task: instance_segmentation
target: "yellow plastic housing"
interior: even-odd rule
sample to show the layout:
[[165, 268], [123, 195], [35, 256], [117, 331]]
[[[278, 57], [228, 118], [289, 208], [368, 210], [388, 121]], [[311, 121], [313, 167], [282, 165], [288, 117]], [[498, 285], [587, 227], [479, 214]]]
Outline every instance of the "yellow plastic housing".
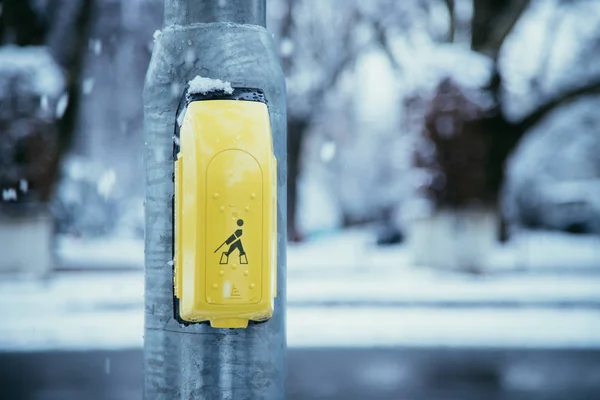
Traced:
[[197, 100], [188, 105], [180, 131], [180, 150], [175, 163], [175, 257], [174, 292], [179, 301], [179, 319], [190, 322], [210, 321], [212, 328], [246, 328], [249, 320], [264, 321], [273, 315], [276, 292], [277, 205], [276, 180], [276, 160], [274, 156], [268, 109], [264, 103], [238, 100]]

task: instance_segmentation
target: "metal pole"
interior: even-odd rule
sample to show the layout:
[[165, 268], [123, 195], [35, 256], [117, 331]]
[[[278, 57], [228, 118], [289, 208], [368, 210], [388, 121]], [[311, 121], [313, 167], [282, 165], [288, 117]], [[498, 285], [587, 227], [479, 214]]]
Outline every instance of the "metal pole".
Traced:
[[[144, 88], [144, 122], [146, 175], [145, 308], [144, 367], [144, 399], [231, 399], [235, 400], [284, 399], [285, 358], [286, 242], [286, 122], [285, 85], [270, 33], [265, 28], [265, 0], [165, 0], [165, 26], [162, 33], [157, 37]], [[274, 315], [269, 321], [242, 329], [214, 329], [205, 324], [181, 325], [173, 318], [172, 254], [173, 136], [177, 107], [186, 83], [197, 75], [229, 81], [235, 87], [261, 88], [267, 97], [276, 156], [278, 160], [278, 266], [278, 288]]]

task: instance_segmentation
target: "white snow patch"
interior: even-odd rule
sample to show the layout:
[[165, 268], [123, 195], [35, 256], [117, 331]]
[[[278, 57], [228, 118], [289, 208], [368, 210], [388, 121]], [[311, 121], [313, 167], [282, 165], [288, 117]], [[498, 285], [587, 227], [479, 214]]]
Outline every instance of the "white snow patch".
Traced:
[[68, 106], [69, 99], [69, 95], [65, 91], [61, 96], [58, 101], [56, 107], [55, 114], [58, 119], [62, 118]]
[[83, 239], [66, 236], [57, 236], [56, 254], [57, 264], [62, 270], [81, 269], [91, 270], [98, 269], [102, 269], [117, 270], [121, 268], [130, 269], [138, 269], [143, 270], [144, 264], [144, 244], [143, 240], [130, 238], [118, 237], [102, 239]]
[[280, 44], [280, 51], [281, 55], [285, 57], [289, 56], [293, 53], [294, 47], [294, 43], [288, 38], [283, 38]]
[[222, 91], [228, 94], [233, 94], [233, 89], [230, 82], [225, 81], [225, 82], [219, 79], [214, 79], [196, 76], [193, 80], [189, 81], [189, 87], [187, 93], [188, 96], [194, 94], [206, 94], [210, 92], [218, 91]]
[[48, 96], [46, 95], [42, 95], [40, 99], [40, 106], [43, 111], [47, 111], [49, 106], [48, 103]]
[[183, 125], [185, 114], [187, 110], [187, 107], [184, 107], [180, 112], [177, 118], [177, 122], [180, 128]]
[[9, 201], [13, 200], [16, 201], [17, 199], [17, 194], [16, 190], [12, 188], [7, 188], [9, 189], [3, 189], [2, 194], [3, 201]]
[[2, 90], [0, 90], [0, 95], [5, 96], [10, 96], [12, 92], [10, 88], [4, 85], [9, 81], [14, 81], [19, 88], [19, 92], [23, 94], [41, 96], [47, 96], [51, 99], [58, 97], [63, 90], [64, 86], [64, 77], [60, 68], [46, 47], [38, 46], [16, 47], [18, 46], [3, 46], [0, 50], [0, 67], [1, 73], [4, 79], [0, 83]]
[[592, 310], [578, 309], [569, 311], [539, 308], [510, 309], [479, 308], [459, 310], [449, 308], [398, 308], [312, 307], [290, 308], [288, 310], [287, 339], [289, 347], [361, 347], [368, 344], [375, 347], [398, 346], [414, 346], [418, 347], [439, 346], [456, 348], [467, 347], [494, 348], [504, 347], [513, 348], [592, 348], [597, 349], [600, 345], [600, 338], [597, 333], [600, 328], [600, 316]]
[[82, 90], [85, 95], [90, 94], [92, 91], [95, 83], [94, 78], [86, 78], [83, 83]]
[[328, 163], [332, 161], [335, 156], [336, 152], [336, 144], [332, 141], [327, 141], [329, 142], [324, 143], [322, 147], [321, 146], [320, 155], [321, 159], [324, 163]]
[[332, 189], [329, 183], [323, 179], [309, 179], [315, 175], [306, 174], [309, 176], [300, 177], [298, 185], [298, 217], [296, 222], [300, 231], [310, 235], [316, 233], [330, 231], [339, 227], [342, 223], [342, 217]]
[[[444, 307], [370, 307], [358, 308], [350, 306], [327, 307], [318, 305], [301, 307], [291, 304], [288, 308], [288, 341], [291, 347], [322, 347], [407, 345], [420, 346], [450, 346], [579, 348], [600, 347], [600, 317], [596, 311], [585, 308], [553, 309], [546, 306], [517, 308], [481, 307], [459, 309]], [[0, 326], [0, 349], [32, 351], [38, 349], [100, 349], [141, 347], [143, 331], [143, 300], [144, 290], [143, 267], [137, 271], [131, 272], [122, 271], [55, 274], [48, 281], [16, 280], [1, 280], [0, 285], [3, 300], [0, 304], [0, 313], [5, 319]], [[376, 292], [375, 281], [386, 281], [387, 295], [402, 296], [404, 289], [411, 289], [409, 297], [427, 298], [438, 287], [451, 298], [467, 287], [479, 294], [475, 297], [485, 301], [489, 286], [478, 288], [480, 281], [463, 277], [453, 291], [446, 290], [448, 285], [455, 286], [457, 278], [446, 275], [431, 275], [427, 280], [427, 274], [422, 272], [423, 281], [404, 282], [404, 274], [369, 275], [373, 285], [370, 289]], [[353, 289], [362, 289], [361, 275], [346, 269], [343, 273], [330, 274], [328, 285], [339, 291], [336, 300], [354, 299]], [[301, 279], [290, 279], [291, 301], [297, 301], [301, 292], [308, 298], [318, 296], [318, 300], [328, 292], [324, 285], [310, 286], [321, 279], [322, 268], [311, 277], [305, 276]], [[527, 295], [527, 284], [516, 276], [503, 283], [504, 278], [488, 278], [498, 292], [504, 292], [504, 299], [510, 299], [516, 283], [522, 295]], [[548, 295], [554, 290], [562, 292], [560, 275], [542, 281]], [[24, 308], [45, 310], [32, 320], [21, 312]], [[590, 286], [586, 291], [593, 296], [591, 283], [583, 283], [586, 277], [570, 278], [585, 287]], [[143, 263], [143, 243], [140, 241], [139, 256]], [[415, 283], [426, 289], [428, 293], [419, 293]], [[529, 284], [537, 281], [536, 276], [529, 276]], [[113, 241], [121, 249], [123, 242]], [[393, 283], [401, 284], [394, 292]], [[110, 256], [108, 248], [104, 248], [104, 254]], [[577, 293], [574, 286], [570, 289], [573, 295]], [[119, 324], [119, 330], [114, 329], [115, 324]], [[93, 250], [92, 245], [85, 250]]]
[[97, 39], [96, 39], [92, 41], [92, 49], [95, 55], [99, 55], [102, 51], [102, 44], [101, 40]]
[[388, 57], [377, 51], [369, 51], [362, 55], [357, 59], [356, 70], [356, 76], [360, 77], [361, 85], [361, 98], [364, 100], [356, 104], [356, 116], [360, 124], [368, 126], [367, 130], [371, 132], [368, 136], [372, 138], [373, 130], [378, 129], [385, 131], [389, 130], [389, 126], [396, 126], [399, 122], [396, 110], [397, 105], [399, 101], [398, 76], [396, 72], [390, 67]]
[[187, 66], [190, 66], [195, 62], [196, 58], [196, 53], [194, 49], [192, 48], [188, 48], [186, 51], [185, 58], [185, 62]]
[[103, 173], [98, 182], [97, 188], [99, 193], [106, 198], [109, 196], [113, 189], [116, 182], [116, 174], [113, 169], [109, 169]]
[[28, 192], [28, 181], [24, 179], [21, 179], [19, 182], [19, 187], [21, 191], [21, 192], [26, 193]]
[[[366, 230], [357, 230], [299, 245], [289, 245], [289, 296], [287, 340], [291, 347], [393, 346], [398, 345], [415, 346], [557, 348], [600, 348], [600, 317], [597, 310], [587, 307], [600, 301], [598, 273], [568, 272], [585, 267], [598, 266], [598, 237], [583, 241], [580, 237], [543, 233], [544, 241], [536, 234], [525, 232], [531, 239], [527, 250], [549, 259], [563, 252], [562, 272], [540, 271], [545, 265], [525, 263], [531, 272], [515, 270], [507, 273], [476, 276], [412, 267], [405, 245], [385, 248], [369, 245], [371, 236]], [[109, 240], [88, 240], [59, 236], [57, 242], [58, 261], [61, 269], [89, 269], [85, 272], [52, 274], [47, 281], [0, 279], [0, 313], [4, 318], [0, 328], [0, 350], [73, 349], [104, 349], [142, 347], [144, 281], [143, 277], [144, 245], [142, 240], [131, 240], [115, 237]], [[352, 305], [324, 306], [320, 302], [366, 301], [370, 306], [358, 308]], [[22, 309], [45, 310], [33, 319], [22, 313]], [[412, 303], [412, 307], [383, 307], [387, 302]], [[449, 302], [465, 303], [463, 308], [437, 306]], [[565, 265], [569, 252], [583, 254]], [[525, 305], [521, 307], [500, 307], [512, 301]], [[110, 269], [114, 272], [93, 272], [94, 268]], [[574, 307], [553, 307], [562, 303], [573, 303]], [[127, 267], [137, 269], [133, 271], [118, 270]], [[382, 385], [389, 379], [382, 376]]]
[[161, 30], [155, 30], [154, 34], [153, 32], [153, 38], [155, 42], [158, 38], [159, 38], [162, 33]]
[[[480, 89], [487, 85], [492, 75], [492, 60], [488, 57], [474, 52], [461, 46], [451, 45], [440, 45], [442, 46], [430, 47], [426, 46], [413, 54], [411, 62], [407, 65], [405, 78], [401, 81], [407, 92], [422, 91], [432, 93], [441, 81], [450, 78], [463, 88], [470, 89]], [[481, 93], [466, 91], [465, 94], [476, 96], [472, 100], [487, 108], [491, 105], [491, 99]]]

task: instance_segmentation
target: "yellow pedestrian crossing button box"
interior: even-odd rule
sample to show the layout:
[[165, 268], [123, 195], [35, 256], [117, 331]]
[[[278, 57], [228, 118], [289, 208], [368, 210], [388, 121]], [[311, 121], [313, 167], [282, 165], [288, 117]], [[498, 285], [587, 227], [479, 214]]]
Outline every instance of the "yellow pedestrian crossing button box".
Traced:
[[277, 200], [276, 160], [274, 156], [268, 108], [261, 92], [253, 89], [236, 89], [230, 94], [219, 92], [188, 97], [185, 111], [179, 131], [179, 142], [175, 149], [174, 254], [174, 293], [176, 318], [186, 323], [210, 321], [211, 326], [221, 328], [246, 328], [249, 321], [265, 321], [273, 315], [276, 292]]

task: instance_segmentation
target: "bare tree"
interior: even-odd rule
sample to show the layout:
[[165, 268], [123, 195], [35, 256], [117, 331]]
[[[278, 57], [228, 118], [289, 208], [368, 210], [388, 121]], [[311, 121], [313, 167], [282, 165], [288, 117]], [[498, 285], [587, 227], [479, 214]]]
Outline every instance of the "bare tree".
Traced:
[[[544, 99], [528, 114], [517, 121], [511, 120], [503, 108], [505, 90], [504, 77], [500, 67], [499, 56], [505, 42], [531, 4], [531, 0], [511, 0], [505, 1], [483, 0], [474, 0], [471, 28], [471, 38], [470, 45], [471, 51], [484, 55], [491, 60], [491, 76], [488, 86], [482, 89], [494, 100], [491, 109], [479, 114], [476, 122], [480, 127], [480, 134], [474, 136], [471, 140], [479, 140], [486, 143], [486, 161], [482, 160], [485, 173], [485, 195], [480, 200], [491, 202], [494, 207], [503, 183], [505, 162], [512, 151], [526, 132], [555, 109], [586, 95], [600, 92], [600, 76], [590, 78]], [[388, 33], [390, 28], [375, 24], [375, 28], [379, 31], [378, 40], [395, 65], [402, 65], [389, 45]], [[457, 2], [450, 0], [444, 2], [448, 8], [450, 30], [454, 28], [454, 8]], [[551, 57], [553, 44], [550, 39], [546, 41], [545, 57]], [[436, 146], [455, 146], [450, 142], [437, 140]], [[466, 133], [459, 129], [455, 134], [462, 135]], [[448, 185], [459, 184], [451, 180]], [[431, 0], [428, 4], [435, 4], [437, 1]], [[460, 153], [460, 149], [454, 148], [455, 152]], [[542, 65], [548, 60], [540, 60]], [[452, 31], [448, 37], [454, 37]], [[473, 124], [460, 125], [466, 127]], [[400, 26], [403, 21], [397, 21]]]
[[[376, 17], [370, 20], [378, 43], [400, 77], [412, 69], [429, 68], [436, 69], [438, 84], [429, 89], [409, 93], [404, 103], [405, 128], [415, 133], [422, 144], [415, 152], [415, 166], [425, 168], [429, 177], [422, 181], [420, 189], [433, 206], [433, 212], [429, 218], [419, 219], [411, 229], [420, 238], [414, 241], [416, 258], [423, 256], [422, 262], [444, 266], [451, 264], [461, 268], [481, 268], [486, 258], [485, 251], [476, 251], [475, 247], [490, 249], [495, 236], [493, 229], [499, 216], [499, 194], [504, 184], [506, 160], [526, 133], [555, 110], [582, 97], [600, 92], [600, 71], [592, 65], [585, 69], [578, 66], [593, 58], [593, 51], [576, 55], [576, 65], [570, 65], [562, 82], [545, 87], [534, 80], [531, 88], [536, 97], [516, 117], [507, 106], [515, 101], [514, 93], [508, 91], [508, 74], [500, 56], [515, 29], [528, 13], [541, 4], [557, 8], [549, 23], [557, 24], [568, 13], [586, 2], [557, 1], [550, 3], [525, 0], [477, 0], [469, 1], [416, 0], [389, 6], [421, 9], [421, 26], [427, 26], [428, 17], [435, 11], [439, 17], [440, 7], [446, 7], [448, 33], [444, 36], [429, 34], [429, 39], [423, 44], [422, 35], [414, 40], [410, 26], [401, 18], [391, 21]], [[487, 83], [478, 83], [476, 88], [455, 80], [462, 70], [468, 71], [480, 61], [486, 61], [481, 65], [488, 76]], [[456, 35], [459, 16], [458, 5], [471, 4], [470, 29], [460, 29], [469, 33], [469, 40], [458, 45], [447, 45], [459, 39]], [[544, 64], [554, 55], [556, 32], [545, 39], [539, 75], [549, 74]], [[426, 65], [421, 65], [410, 56], [412, 52], [426, 55]], [[459, 63], [448, 63], [448, 51], [463, 58]], [[500, 239], [507, 239], [504, 220], [500, 219]], [[404, 51], [400, 52], [397, 45], [399, 39], [404, 41]], [[468, 246], [477, 240], [482, 244], [482, 236], [486, 245]], [[425, 254], [445, 254], [434, 260]], [[437, 232], [436, 239], [428, 238], [429, 232]], [[473, 97], [482, 99], [481, 103], [472, 102]], [[418, 152], [424, 150], [427, 154], [425, 158]], [[452, 250], [465, 244], [461, 251]], [[588, 49], [593, 48], [593, 43], [588, 43]], [[463, 9], [459, 18], [465, 18]], [[439, 56], [431, 55], [440, 50]], [[433, 86], [426, 82], [425, 88]], [[556, 25], [547, 29], [557, 29]], [[404, 80], [410, 83], [410, 77]]]
[[340, 77], [354, 62], [361, 46], [355, 36], [355, 28], [359, 22], [359, 15], [353, 1], [336, 0], [327, 2], [314, 2], [306, 0], [281, 0], [271, 7], [280, 13], [270, 27], [279, 43], [281, 61], [287, 81], [288, 93], [288, 238], [293, 241], [300, 240], [300, 235], [296, 228], [295, 218], [296, 213], [298, 178], [300, 171], [302, 149], [306, 135], [310, 130], [313, 123], [323, 109], [329, 92], [334, 89]]
[[[337, 89], [342, 76], [352, 68], [358, 58], [379, 42], [385, 43], [382, 49], [387, 50], [385, 30], [395, 21], [402, 27], [412, 26], [415, 13], [421, 13], [429, 4], [421, 0], [406, 2], [397, 2], [393, 0], [379, 0], [367, 2], [351, 0], [336, 0], [321, 2], [306, 0], [280, 0], [270, 3], [270, 9], [274, 14], [269, 29], [274, 32], [276, 38], [280, 45], [280, 57], [287, 80], [288, 102], [288, 223], [290, 240], [300, 240], [300, 235], [296, 227], [296, 210], [298, 177], [301, 173], [302, 151], [307, 133], [314, 127], [314, 123], [322, 114], [327, 107], [330, 94]], [[395, 69], [400, 70], [399, 62], [390, 57]], [[360, 82], [356, 83], [356, 91], [360, 92]]]

